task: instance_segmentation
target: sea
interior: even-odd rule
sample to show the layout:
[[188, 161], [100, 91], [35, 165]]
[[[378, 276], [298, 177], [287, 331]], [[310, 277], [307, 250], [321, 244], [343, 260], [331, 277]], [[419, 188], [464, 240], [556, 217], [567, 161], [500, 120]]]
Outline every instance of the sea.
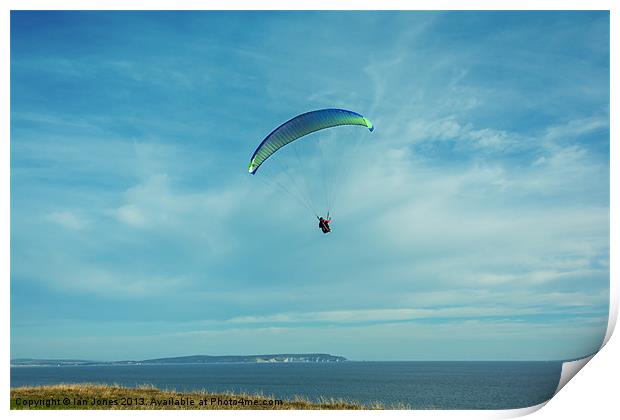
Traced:
[[342, 399], [366, 405], [379, 403], [388, 408], [433, 409], [508, 409], [532, 406], [548, 400], [553, 396], [561, 374], [561, 362], [360, 362], [330, 363], [229, 363], [205, 364], [121, 365], [52, 366], [11, 367], [11, 387], [68, 383], [118, 384], [131, 387], [147, 384], [163, 389], [182, 391], [205, 390], [211, 392], [226, 392], [256, 394], [284, 400], [298, 396], [314, 401], [325, 399]]

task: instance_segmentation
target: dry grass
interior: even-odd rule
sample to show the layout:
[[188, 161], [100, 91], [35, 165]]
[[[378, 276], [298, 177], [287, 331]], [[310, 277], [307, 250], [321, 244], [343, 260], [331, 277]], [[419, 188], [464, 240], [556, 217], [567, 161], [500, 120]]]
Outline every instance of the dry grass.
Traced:
[[119, 385], [77, 384], [58, 385], [11, 388], [11, 409], [159, 409], [295, 409], [299, 410], [342, 409], [352, 410], [361, 409], [383, 409], [382, 405], [374, 403], [367, 407], [353, 402], [331, 399], [322, 399], [318, 402], [311, 402], [300, 397], [290, 400], [280, 401], [271, 396], [225, 393], [214, 394], [205, 390], [190, 392], [181, 392], [158, 389], [151, 385], [144, 385], [133, 388], [124, 387]]

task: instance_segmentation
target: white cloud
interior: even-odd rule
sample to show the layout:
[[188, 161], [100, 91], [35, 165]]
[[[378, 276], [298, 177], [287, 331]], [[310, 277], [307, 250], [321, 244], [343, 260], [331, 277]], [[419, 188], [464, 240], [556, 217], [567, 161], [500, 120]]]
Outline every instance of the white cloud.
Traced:
[[564, 123], [551, 126], [545, 129], [543, 137], [547, 142], [567, 142], [578, 138], [584, 135], [590, 134], [601, 130], [605, 130], [609, 129], [609, 115], [595, 115], [592, 116], [570, 120]]
[[245, 185], [232, 188], [218, 188], [201, 191], [179, 189], [172, 184], [167, 174], [155, 174], [125, 191], [118, 207], [106, 210], [106, 214], [130, 228], [138, 229], [146, 233], [151, 232], [177, 239], [184, 238], [185, 242], [207, 250], [210, 258], [230, 252], [242, 239], [228, 233], [229, 225], [246, 204], [247, 191]]
[[186, 222], [194, 223], [200, 220], [191, 218], [201, 214], [203, 219], [213, 218], [220, 220], [226, 217], [230, 212], [243, 207], [243, 190], [228, 189], [222, 190], [212, 189], [202, 192], [177, 190], [171, 185], [169, 177], [165, 174], [154, 174], [138, 184], [128, 189], [124, 194], [124, 204], [112, 211], [121, 221], [130, 224], [138, 224], [153, 228], [164, 228], [168, 226], [182, 227]]
[[[492, 305], [483, 306], [478, 305], [474, 306], [462, 306], [439, 308], [425, 307], [421, 308], [371, 309], [282, 313], [268, 315], [246, 316], [236, 317], [222, 322], [214, 321], [204, 321], [208, 324], [255, 324], [255, 323], [276, 325], [280, 324], [321, 323], [337, 324], [387, 322], [421, 320], [433, 318], [466, 318], [477, 319], [487, 317], [513, 317], [517, 316], [546, 314], [559, 311], [555, 308], [550, 311], [538, 306], [530, 307], [523, 307]], [[572, 307], [570, 311], [565, 310], [560, 311], [574, 315], [576, 312]]]
[[88, 222], [83, 218], [79, 216], [75, 213], [71, 211], [67, 210], [62, 210], [60, 211], [54, 211], [47, 214], [46, 218], [54, 223], [70, 229], [77, 230], [82, 230], [88, 227]]
[[66, 269], [65, 274], [55, 273], [54, 285], [66, 291], [99, 295], [117, 299], [131, 299], [156, 296], [166, 296], [172, 290], [178, 290], [188, 283], [182, 278], [167, 277], [159, 275], [150, 275], [142, 273], [128, 273], [100, 268], [96, 266], [76, 265]]
[[116, 216], [118, 220], [132, 226], [145, 226], [146, 220], [140, 209], [136, 206], [132, 204], [127, 205], [123, 205], [116, 209], [111, 211], [110, 213]]

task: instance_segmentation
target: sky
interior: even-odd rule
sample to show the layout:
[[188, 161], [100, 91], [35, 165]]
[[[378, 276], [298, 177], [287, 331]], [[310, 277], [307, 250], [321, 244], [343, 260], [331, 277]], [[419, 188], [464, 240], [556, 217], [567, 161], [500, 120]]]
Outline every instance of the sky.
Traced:
[[[609, 12], [38, 12], [12, 11], [11, 20], [11, 357], [119, 360], [202, 354], [329, 353], [355, 360], [561, 360], [578, 358], [597, 351], [606, 332], [609, 300]], [[308, 110], [332, 107], [350, 109], [369, 117], [376, 129], [372, 134], [360, 128], [332, 129], [322, 135], [330, 155], [352, 163], [335, 181], [337, 192], [332, 210], [333, 232], [325, 236], [317, 229], [315, 216], [283, 190], [259, 181], [284, 178], [269, 160], [255, 177], [246, 171], [251, 154], [266, 134], [286, 120]], [[305, 179], [318, 184], [317, 154], [307, 152]]]

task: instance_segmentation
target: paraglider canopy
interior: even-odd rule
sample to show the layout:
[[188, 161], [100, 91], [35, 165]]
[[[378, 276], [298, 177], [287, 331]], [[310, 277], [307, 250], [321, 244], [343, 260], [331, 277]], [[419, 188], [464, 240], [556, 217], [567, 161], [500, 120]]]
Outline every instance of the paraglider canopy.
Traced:
[[324, 129], [344, 125], [357, 125], [366, 127], [372, 132], [374, 128], [371, 122], [363, 116], [355, 112], [342, 109], [333, 108], [313, 111], [302, 114], [295, 117], [284, 123], [271, 132], [259, 145], [252, 156], [248, 169], [250, 173], [255, 174], [262, 163], [278, 150], [284, 146], [311, 133]]

